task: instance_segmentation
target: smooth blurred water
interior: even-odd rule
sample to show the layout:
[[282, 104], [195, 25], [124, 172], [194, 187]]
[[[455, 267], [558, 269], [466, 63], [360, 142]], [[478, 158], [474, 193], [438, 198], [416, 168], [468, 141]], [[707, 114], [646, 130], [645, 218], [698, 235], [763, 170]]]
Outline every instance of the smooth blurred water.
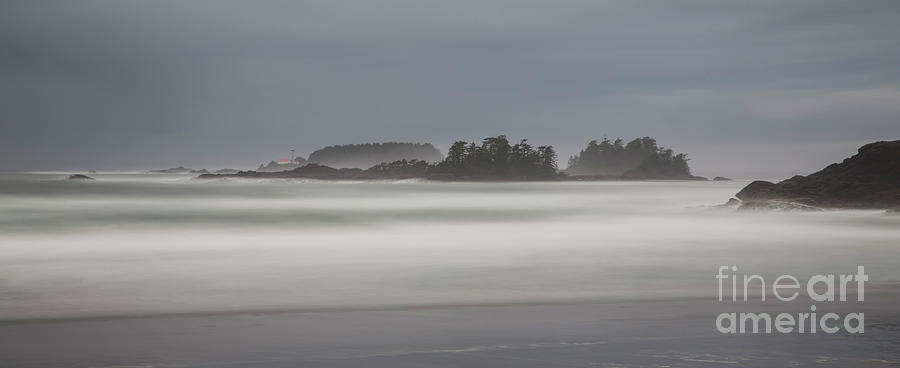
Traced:
[[3, 320], [67, 317], [396, 306], [531, 303], [584, 300], [669, 299], [716, 295], [715, 275], [718, 265], [737, 265], [744, 271], [768, 276], [852, 273], [857, 265], [866, 265], [873, 287], [900, 282], [900, 217], [877, 211], [832, 211], [812, 213], [745, 213], [700, 206], [725, 202], [747, 182], [586, 182], [540, 183], [330, 182], [294, 180], [199, 180], [178, 174], [100, 174], [91, 182], [68, 181], [61, 174], [1, 174], [0, 179], [0, 315]]

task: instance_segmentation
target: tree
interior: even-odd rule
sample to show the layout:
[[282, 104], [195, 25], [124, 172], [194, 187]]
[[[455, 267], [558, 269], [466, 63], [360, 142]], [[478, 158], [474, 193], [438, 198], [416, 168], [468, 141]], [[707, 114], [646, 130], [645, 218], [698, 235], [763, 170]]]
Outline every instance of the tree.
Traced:
[[690, 176], [686, 155], [676, 154], [672, 150], [658, 146], [657, 141], [650, 137], [642, 137], [633, 140], [625, 144], [620, 137], [611, 142], [607, 137], [598, 143], [595, 139], [587, 143], [587, 147], [569, 159], [567, 172], [576, 175], [603, 175], [620, 176], [639, 172], [650, 173], [656, 176], [671, 176], [675, 177]]
[[540, 161], [539, 163], [542, 170], [545, 175], [552, 174], [556, 174], [557, 164], [557, 155], [554, 150], [552, 146], [539, 146], [538, 149], [540, 157]]
[[525, 139], [516, 144], [511, 146], [505, 135], [483, 139], [480, 146], [474, 143], [454, 142], [448, 152], [447, 158], [429, 168], [429, 173], [436, 174], [452, 174], [458, 176], [486, 179], [523, 179], [530, 180], [551, 178], [556, 175], [557, 155], [551, 146], [541, 146], [536, 149]]
[[462, 141], [455, 141], [451, 146], [448, 151], [446, 161], [448, 161], [452, 166], [457, 168], [461, 167], [464, 163], [467, 155], [466, 150], [466, 142]]

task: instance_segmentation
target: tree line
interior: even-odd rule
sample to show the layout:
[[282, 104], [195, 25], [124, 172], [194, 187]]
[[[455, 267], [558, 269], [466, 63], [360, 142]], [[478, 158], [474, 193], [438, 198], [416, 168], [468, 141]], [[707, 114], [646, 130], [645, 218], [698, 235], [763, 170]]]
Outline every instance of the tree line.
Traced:
[[429, 167], [428, 173], [434, 175], [451, 175], [455, 177], [467, 177], [475, 179], [503, 179], [534, 180], [549, 179], [557, 176], [557, 154], [552, 146], [546, 145], [535, 147], [529, 143], [527, 139], [523, 139], [515, 144], [511, 144], [505, 135], [494, 137], [484, 138], [480, 144], [473, 142], [457, 141], [452, 144], [443, 160]]
[[593, 140], [588, 143], [587, 147], [569, 159], [567, 173], [574, 175], [599, 175], [620, 176], [644, 178], [686, 178], [691, 177], [687, 155], [683, 153], [676, 153], [672, 150], [658, 145], [655, 139], [649, 137], [635, 138], [626, 144], [620, 137], [612, 141], [604, 137], [601, 141]]
[[335, 167], [368, 167], [364, 172], [368, 175], [380, 177], [424, 177], [454, 180], [464, 179], [481, 180], [550, 180], [562, 178], [567, 175], [582, 176], [605, 176], [641, 179], [696, 179], [690, 173], [687, 155], [659, 146], [654, 138], [648, 137], [638, 138], [626, 143], [620, 138], [589, 141], [587, 147], [568, 159], [568, 167], [561, 173], [557, 166], [558, 157], [552, 145], [533, 146], [526, 138], [513, 145], [505, 135], [483, 138], [480, 142], [455, 141], [450, 147], [445, 157], [431, 144], [389, 142], [325, 147], [310, 155], [310, 162]]

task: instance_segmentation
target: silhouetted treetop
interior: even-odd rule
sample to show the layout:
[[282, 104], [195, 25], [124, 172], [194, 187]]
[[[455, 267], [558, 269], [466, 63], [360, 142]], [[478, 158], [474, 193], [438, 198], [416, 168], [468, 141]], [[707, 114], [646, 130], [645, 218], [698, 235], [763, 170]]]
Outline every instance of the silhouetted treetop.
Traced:
[[473, 142], [457, 141], [452, 144], [445, 159], [429, 168], [429, 174], [440, 174], [477, 179], [517, 179], [532, 180], [549, 179], [557, 176], [557, 156], [552, 146], [541, 146], [534, 148], [525, 138], [518, 143], [511, 145], [505, 135], [484, 138], [480, 145]]
[[687, 155], [682, 153], [675, 154], [673, 150], [662, 147], [657, 144], [656, 140], [650, 137], [636, 138], [625, 145], [621, 138], [611, 141], [605, 137], [601, 141], [593, 140], [588, 143], [587, 147], [569, 159], [567, 173], [574, 175], [599, 175], [622, 176], [637, 178], [647, 178], [670, 179], [691, 178]]

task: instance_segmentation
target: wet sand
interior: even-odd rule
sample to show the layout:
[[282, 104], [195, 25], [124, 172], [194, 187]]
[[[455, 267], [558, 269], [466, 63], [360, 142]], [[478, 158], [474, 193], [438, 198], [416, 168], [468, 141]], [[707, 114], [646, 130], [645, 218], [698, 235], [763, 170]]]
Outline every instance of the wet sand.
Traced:
[[711, 299], [563, 303], [401, 308], [376, 308], [364, 310], [242, 312], [198, 315], [10, 321], [0, 324], [0, 367], [472, 367], [707, 367], [730, 366], [753, 367], [879, 367], [900, 365], [900, 288], [889, 285], [870, 291], [864, 303], [820, 304], [820, 311], [867, 313], [865, 334], [767, 334], [723, 335], [715, 330], [714, 320], [717, 313], [737, 311], [770, 312], [806, 312], [809, 303], [759, 303], [723, 304]]

